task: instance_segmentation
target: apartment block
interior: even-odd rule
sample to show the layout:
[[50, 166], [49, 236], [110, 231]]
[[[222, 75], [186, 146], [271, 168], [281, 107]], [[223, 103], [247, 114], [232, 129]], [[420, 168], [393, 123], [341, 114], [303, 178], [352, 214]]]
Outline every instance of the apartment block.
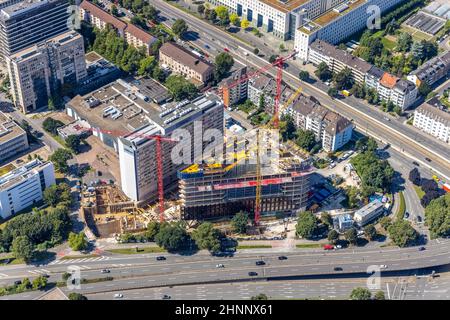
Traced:
[[69, 31], [69, 23], [68, 25], [69, 14], [68, 10], [69, 6], [69, 0], [23, 0], [19, 1], [13, 0], [5, 1], [0, 4], [0, 58], [4, 59], [8, 56], [35, 44]]
[[330, 111], [324, 107], [320, 105], [319, 101], [313, 97], [309, 97], [301, 96], [286, 112], [291, 115], [296, 126], [304, 130], [313, 131], [316, 137], [316, 141], [320, 141], [324, 150], [328, 152], [336, 151], [346, 144], [351, 138], [353, 130], [353, 124], [347, 119], [334, 112]]
[[130, 23], [125, 22], [117, 18], [105, 11], [91, 2], [84, 0], [80, 5], [80, 19], [89, 23], [101, 30], [105, 28], [108, 25], [112, 26], [117, 31], [118, 35], [124, 38], [128, 44], [138, 48], [145, 47], [148, 54], [151, 54], [151, 46], [157, 39], [150, 34], [138, 27]]
[[[224, 117], [224, 111], [223, 104], [216, 95], [203, 95], [191, 101], [156, 103], [150, 98], [152, 93], [157, 92], [163, 94], [164, 87], [152, 80], [143, 78], [137, 80], [132, 79], [120, 79], [84, 96], [77, 96], [67, 103], [66, 108], [67, 114], [76, 120], [84, 120], [90, 131], [106, 145], [112, 148], [119, 154], [121, 187], [125, 194], [132, 200], [145, 202], [155, 200], [157, 193], [156, 148], [154, 140], [146, 138], [150, 136], [161, 135], [169, 137], [181, 130], [186, 130], [190, 135], [202, 141], [202, 133], [209, 129], [216, 129], [223, 137]], [[163, 142], [162, 146], [164, 186], [172, 186], [177, 180], [175, 172], [183, 166], [172, 161], [171, 156], [172, 148], [179, 143]], [[193, 160], [192, 155], [201, 155], [203, 148], [208, 142], [200, 143], [195, 139], [179, 141], [180, 146], [191, 147], [189, 165]]]
[[9, 217], [25, 209], [37, 204], [41, 200], [43, 199], [43, 192], [46, 188], [55, 183], [54, 168], [53, 164], [50, 162], [43, 162], [37, 159], [36, 159], [0, 177], [0, 216], [4, 219]]
[[232, 76], [222, 81], [219, 85], [219, 95], [223, 102], [224, 102], [224, 106], [228, 108], [241, 102], [247, 98], [248, 94], [248, 84], [247, 67], [244, 67], [234, 72]]
[[7, 58], [7, 63], [10, 76], [14, 102], [17, 108], [21, 109], [23, 113], [28, 113], [40, 108], [48, 105], [48, 99], [58, 92], [59, 88], [64, 85], [70, 85], [74, 86], [81, 81], [87, 76], [83, 39], [81, 35], [73, 31], [70, 31], [18, 52]]
[[367, 27], [367, 23], [373, 20], [374, 13], [370, 6], [376, 6], [383, 13], [393, 7], [407, 0], [352, 0], [350, 1], [344, 1], [337, 3], [327, 10], [323, 11], [317, 16], [311, 16], [305, 15], [300, 24], [295, 31], [295, 43], [294, 45], [300, 59], [307, 61], [309, 60], [309, 46], [316, 40], [322, 40], [335, 45], [341, 42], [355, 33]]
[[360, 209], [355, 212], [353, 218], [356, 223], [360, 226], [364, 226], [371, 222], [384, 213], [384, 204], [378, 199], [376, 199]]
[[16, 123], [11, 119], [7, 117], [4, 113], [0, 112], [0, 162], [1, 162], [13, 156], [17, 155], [21, 152], [28, 149], [29, 147], [27, 136], [26, 132]]
[[429, 101], [424, 103], [416, 109], [414, 113], [414, 117], [413, 126], [437, 138], [438, 139], [447, 143], [450, 143], [450, 113], [447, 112], [441, 109], [437, 106], [438, 100], [434, 98]]
[[344, 0], [286, 0], [282, 1], [274, 0], [208, 0], [208, 2], [216, 6], [223, 5], [229, 8], [230, 12], [234, 12], [242, 19], [247, 19], [254, 26], [260, 28], [266, 32], [270, 33], [283, 40], [293, 39], [297, 28], [302, 25], [305, 19], [314, 19], [329, 10], [346, 1]]
[[325, 62], [333, 73], [338, 73], [346, 68], [350, 69], [353, 77], [356, 83], [363, 84], [365, 80], [366, 75], [372, 67], [371, 64], [358, 57], [353, 56], [352, 54], [344, 50], [339, 49], [333, 45], [324, 41], [318, 40], [310, 44], [310, 50], [309, 61], [317, 66], [322, 62]]
[[418, 88], [422, 82], [426, 82], [430, 86], [432, 85], [441, 79], [447, 76], [450, 70], [450, 51], [447, 51], [442, 54], [426, 62], [407, 76], [408, 80], [414, 83]]
[[159, 50], [159, 58], [160, 64], [164, 67], [168, 67], [173, 73], [179, 74], [189, 79], [194, 80], [197, 84], [201, 85], [206, 83], [213, 79], [214, 68], [211, 64], [190, 52], [177, 44], [169, 42], [165, 42]]

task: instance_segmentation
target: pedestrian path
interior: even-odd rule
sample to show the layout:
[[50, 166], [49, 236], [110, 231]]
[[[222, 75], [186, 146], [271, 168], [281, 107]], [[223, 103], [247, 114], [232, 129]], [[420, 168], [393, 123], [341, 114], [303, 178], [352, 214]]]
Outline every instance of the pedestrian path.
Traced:
[[82, 258], [74, 259], [70, 259], [56, 260], [49, 263], [49, 265], [53, 265], [70, 264], [76, 264], [82, 262], [91, 262], [108, 260], [111, 258], [106, 256], [102, 256], [100, 257]]

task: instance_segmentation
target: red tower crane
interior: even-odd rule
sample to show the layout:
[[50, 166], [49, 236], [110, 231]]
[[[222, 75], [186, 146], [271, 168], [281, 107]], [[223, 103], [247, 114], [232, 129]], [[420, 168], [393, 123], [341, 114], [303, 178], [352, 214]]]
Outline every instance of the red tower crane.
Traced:
[[[281, 97], [281, 91], [283, 71], [284, 66], [286, 61], [294, 57], [297, 52], [293, 50], [293, 52], [286, 56], [282, 57], [277, 57], [274, 62], [263, 67], [259, 69], [252, 73], [248, 74], [244, 77], [233, 82], [226, 87], [231, 88], [239, 84], [259, 75], [260, 74], [269, 70], [273, 66], [277, 67], [276, 86], [276, 91], [274, 108], [273, 125], [277, 129], [279, 125], [279, 108]], [[256, 192], [254, 213], [254, 217], [255, 225], [259, 225], [261, 210], [261, 181], [262, 179], [261, 174], [259, 148], [259, 131], [257, 134], [257, 156], [256, 187]]]

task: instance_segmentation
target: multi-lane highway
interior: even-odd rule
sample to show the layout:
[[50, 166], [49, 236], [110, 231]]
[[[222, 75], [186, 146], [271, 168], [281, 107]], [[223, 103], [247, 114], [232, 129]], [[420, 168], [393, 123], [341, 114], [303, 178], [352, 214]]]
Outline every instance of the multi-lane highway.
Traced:
[[[331, 99], [326, 92], [328, 87], [318, 82], [313, 85], [299, 81], [297, 75], [301, 68], [295, 63], [290, 63], [284, 74], [284, 81], [296, 88], [302, 85], [304, 93], [317, 97], [324, 105], [353, 120], [356, 126], [362, 131], [390, 144], [405, 155], [419, 162], [424, 166], [434, 169], [438, 174], [450, 180], [450, 150], [447, 145], [413, 128], [393, 119], [389, 121], [385, 120], [386, 114], [352, 97], [347, 98], [343, 101]], [[222, 52], [226, 46], [237, 61], [259, 68], [267, 65], [267, 61], [252, 54], [253, 48], [227, 33], [161, 0], [154, 0], [153, 5], [160, 11], [160, 15], [164, 17], [169, 25], [177, 18], [181, 18], [186, 21], [191, 31], [195, 32], [195, 36], [188, 36], [189, 40], [212, 55]], [[275, 75], [275, 70], [269, 70], [268, 73]], [[250, 54], [244, 57], [244, 50]], [[260, 52], [264, 52], [264, 48], [260, 48]], [[432, 162], [425, 161], [428, 157]]]

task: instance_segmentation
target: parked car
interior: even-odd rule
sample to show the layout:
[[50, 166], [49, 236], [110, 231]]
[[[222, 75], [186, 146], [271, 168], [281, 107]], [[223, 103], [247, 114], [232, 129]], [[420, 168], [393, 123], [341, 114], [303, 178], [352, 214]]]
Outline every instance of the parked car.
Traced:
[[21, 285], [22, 283], [22, 281], [20, 280], [16, 280], [15, 282], [14, 280], [14, 285]]
[[163, 261], [167, 259], [163, 256], [157, 256], [156, 259], [158, 261]]
[[379, 268], [382, 269], [386, 269], [387, 267], [387, 265], [380, 265]]
[[423, 247], [419, 247], [419, 249], [417, 250], [422, 251], [426, 250], [426, 248], [422, 246]]
[[166, 294], [164, 294], [162, 298], [164, 300], [170, 300], [171, 298], [172, 297]]
[[334, 250], [334, 246], [332, 245], [326, 244], [328, 245], [325, 245], [323, 246], [324, 250]]
[[414, 161], [413, 162], [412, 161], [413, 165], [418, 166], [420, 166], [418, 162]]
[[337, 271], [343, 271], [343, 268], [341, 267], [334, 267], [334, 269], [332, 270]]
[[114, 298], [123, 298], [123, 294], [119, 293], [115, 293], [117, 294], [114, 294]]

